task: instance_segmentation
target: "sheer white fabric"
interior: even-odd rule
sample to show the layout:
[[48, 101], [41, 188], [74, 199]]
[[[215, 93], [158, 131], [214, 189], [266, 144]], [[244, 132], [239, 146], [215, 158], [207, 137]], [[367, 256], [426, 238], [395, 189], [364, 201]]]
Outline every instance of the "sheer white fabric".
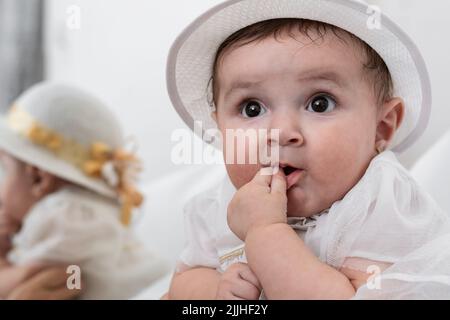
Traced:
[[333, 204], [329, 212], [327, 222], [328, 226], [325, 240], [327, 244], [326, 248], [321, 254], [321, 258], [328, 263], [336, 267], [341, 266], [345, 257], [357, 257], [395, 263], [402, 257], [443, 233], [450, 232], [449, 217], [435, 202], [411, 177], [407, 171], [398, 162], [394, 154], [390, 152], [386, 152], [374, 159], [363, 177], [343, 199]]
[[8, 256], [9, 261], [14, 264], [24, 264], [34, 262], [41, 262], [47, 264], [61, 264], [76, 265], [80, 267], [82, 278], [85, 284], [81, 299], [124, 299], [129, 298], [138, 293], [163, 274], [166, 267], [160, 258], [148, 251], [134, 236], [131, 231], [123, 227], [119, 219], [119, 206], [114, 202], [88, 191], [75, 187], [67, 187], [46, 197], [31, 209], [24, 220], [22, 229], [13, 239], [13, 249]]
[[326, 246], [320, 257], [329, 264], [339, 268], [345, 257], [356, 257], [392, 263], [394, 264], [382, 273], [377, 287], [374, 283], [368, 284], [359, 290], [354, 298], [429, 299], [450, 298], [450, 254], [449, 250], [450, 228], [449, 215], [441, 209], [431, 197], [424, 191], [398, 162], [393, 153], [387, 151], [373, 160], [363, 178], [343, 199], [332, 206], [328, 218], [328, 227], [325, 240]]
[[450, 299], [450, 234], [446, 233], [427, 243], [399, 260], [389, 268], [379, 275], [375, 275], [368, 283], [359, 289], [353, 299], [443, 299], [447, 300]]

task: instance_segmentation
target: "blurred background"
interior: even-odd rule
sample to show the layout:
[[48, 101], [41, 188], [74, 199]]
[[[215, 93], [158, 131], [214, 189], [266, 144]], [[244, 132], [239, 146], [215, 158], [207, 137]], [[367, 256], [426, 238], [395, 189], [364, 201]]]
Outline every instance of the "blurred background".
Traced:
[[[87, 89], [109, 104], [121, 120], [128, 135], [135, 136], [140, 143], [140, 156], [144, 159], [145, 168], [142, 183], [148, 195], [150, 205], [146, 210], [152, 214], [141, 227], [141, 232], [146, 235], [149, 243], [157, 244], [162, 254], [173, 263], [183, 244], [182, 205], [185, 200], [208, 185], [207, 178], [214, 181], [223, 175], [223, 168], [218, 166], [178, 166], [171, 162], [171, 135], [174, 130], [186, 127], [171, 106], [166, 90], [165, 77], [166, 59], [170, 46], [180, 32], [196, 17], [222, 0], [167, 0], [163, 1], [141, 0], [0, 0], [0, 111], [6, 111], [11, 102], [24, 90], [34, 83], [44, 79], [68, 82]], [[450, 9], [450, 1], [434, 0], [369, 0], [368, 2], [378, 6], [410, 35], [419, 47], [428, 66], [433, 88], [433, 105], [430, 124], [426, 132], [419, 142], [399, 157], [407, 168], [417, 167], [416, 176], [428, 184], [428, 189], [450, 206], [448, 191], [449, 175], [445, 176], [440, 168], [447, 168], [450, 157], [450, 137], [432, 153], [428, 152], [450, 127], [450, 109], [447, 98], [447, 82], [450, 75], [450, 44], [445, 37]], [[417, 166], [418, 158], [427, 153], [428, 159]], [[430, 175], [430, 166], [435, 168], [436, 175]], [[442, 150], [447, 150], [447, 161], [443, 154]], [[442, 183], [435, 183], [440, 178]]]

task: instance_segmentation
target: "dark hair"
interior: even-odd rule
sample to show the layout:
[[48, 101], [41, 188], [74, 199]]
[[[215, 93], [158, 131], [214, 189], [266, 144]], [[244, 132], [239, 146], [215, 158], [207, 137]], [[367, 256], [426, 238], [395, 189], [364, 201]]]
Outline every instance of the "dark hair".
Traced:
[[324, 39], [326, 32], [330, 31], [341, 40], [347, 43], [345, 38], [349, 39], [360, 48], [365, 59], [363, 66], [374, 86], [375, 95], [379, 103], [383, 103], [391, 98], [393, 94], [393, 82], [387, 66], [379, 54], [364, 41], [352, 34], [334, 25], [312, 20], [293, 18], [282, 18], [268, 20], [256, 23], [239, 30], [228, 37], [219, 47], [216, 53], [213, 68], [213, 74], [210, 85], [212, 85], [213, 101], [215, 101], [218, 91], [218, 85], [216, 82], [216, 76], [219, 62], [228, 49], [238, 46], [242, 46], [257, 41], [263, 40], [271, 36], [278, 38], [282, 32], [288, 32], [288, 35], [294, 38], [295, 34], [292, 30], [298, 30], [301, 34], [306, 36], [313, 42]]

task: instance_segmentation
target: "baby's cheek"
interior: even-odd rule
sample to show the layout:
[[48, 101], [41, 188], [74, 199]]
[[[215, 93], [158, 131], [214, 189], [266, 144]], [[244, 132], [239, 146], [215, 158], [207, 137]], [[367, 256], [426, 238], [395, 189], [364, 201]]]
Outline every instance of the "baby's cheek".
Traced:
[[14, 217], [16, 209], [15, 208], [18, 204], [17, 198], [14, 192], [10, 192], [12, 191], [7, 182], [0, 187], [0, 215], [7, 219], [5, 220], [10, 220]]
[[240, 164], [226, 164], [226, 168], [231, 181], [236, 188], [238, 189], [252, 180], [261, 167], [257, 164], [250, 165]]
[[325, 197], [332, 202], [341, 199], [360, 179], [364, 173], [370, 161], [371, 156], [366, 147], [356, 141], [347, 140], [339, 143], [329, 145], [326, 152], [321, 152], [322, 156], [319, 161], [318, 166], [314, 169], [315, 173]]
[[254, 140], [253, 137], [237, 138], [230, 135], [230, 140], [228, 140], [226, 135], [224, 135], [224, 140], [223, 151], [226, 168], [231, 181], [236, 188], [240, 188], [252, 180], [261, 167], [261, 161], [269, 163], [270, 161], [270, 155], [266, 149], [262, 150], [260, 150], [261, 145], [266, 148], [266, 145], [260, 143], [258, 139]]

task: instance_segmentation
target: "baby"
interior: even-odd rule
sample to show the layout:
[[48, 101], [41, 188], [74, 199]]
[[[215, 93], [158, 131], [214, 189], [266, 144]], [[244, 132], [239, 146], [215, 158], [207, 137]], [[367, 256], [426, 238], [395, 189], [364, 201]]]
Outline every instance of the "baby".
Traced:
[[[226, 163], [228, 178], [218, 187], [193, 199], [186, 207], [187, 243], [172, 281], [168, 296], [172, 299], [257, 299], [263, 295], [269, 299], [429, 298], [450, 298], [449, 254], [439, 250], [449, 245], [450, 224], [448, 217], [415, 182], [390, 149], [401, 150], [409, 146], [423, 128], [415, 129], [428, 108], [427, 76], [420, 56], [414, 47], [395, 34], [391, 21], [379, 30], [367, 30], [366, 5], [352, 1], [307, 1], [297, 0], [259, 1], [245, 0], [227, 2], [202, 16], [183, 33], [174, 45], [169, 58], [168, 75], [169, 90], [174, 104], [188, 124], [192, 126], [190, 119], [201, 120], [209, 127], [207, 94], [200, 98], [209, 80], [210, 112], [223, 137], [223, 150], [226, 157], [231, 151], [228, 130], [249, 129], [279, 130], [279, 137], [267, 139], [264, 144], [278, 147], [279, 159], [268, 168], [266, 163]], [[242, 143], [236, 150], [248, 147], [249, 143]], [[206, 85], [196, 91], [195, 85]], [[252, 152], [246, 149], [247, 160]]]
[[0, 223], [2, 230], [0, 241], [0, 258], [2, 262], [0, 272], [0, 296], [5, 298], [30, 275], [49, 265], [69, 265], [66, 278], [68, 289], [81, 290], [81, 299], [123, 299], [132, 297], [164, 272], [163, 264], [137, 240], [128, 225], [131, 221], [132, 209], [139, 207], [143, 199], [134, 186], [134, 177], [139, 168], [136, 157], [122, 148], [125, 141], [119, 123], [111, 112], [97, 99], [81, 90], [65, 85], [50, 83], [41, 83], [31, 88], [19, 97], [0, 124], [0, 162], [2, 170], [0, 185]]

